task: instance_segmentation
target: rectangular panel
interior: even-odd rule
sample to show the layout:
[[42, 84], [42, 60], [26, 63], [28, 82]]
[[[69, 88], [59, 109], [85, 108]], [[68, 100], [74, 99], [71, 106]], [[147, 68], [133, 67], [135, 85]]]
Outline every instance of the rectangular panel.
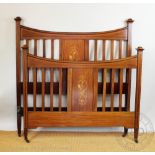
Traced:
[[65, 60], [71, 60], [73, 61], [78, 60], [76, 61], [80, 60], [84, 60], [84, 56], [85, 44], [84, 40], [61, 40], [61, 45], [62, 55], [62, 59]]
[[72, 72], [72, 80], [67, 82], [72, 82], [72, 111], [92, 111], [93, 109], [93, 100], [94, 86], [93, 73], [93, 69], [73, 69]]
[[70, 126], [74, 127], [81, 126], [105, 126], [124, 126], [130, 128], [134, 127], [134, 112], [106, 112], [102, 113], [98, 112], [65, 112], [67, 113], [61, 112], [53, 112], [55, 113], [47, 112], [28, 112], [28, 126], [29, 128], [42, 127], [46, 127], [57, 126], [55, 127], [62, 126], [60, 127]]

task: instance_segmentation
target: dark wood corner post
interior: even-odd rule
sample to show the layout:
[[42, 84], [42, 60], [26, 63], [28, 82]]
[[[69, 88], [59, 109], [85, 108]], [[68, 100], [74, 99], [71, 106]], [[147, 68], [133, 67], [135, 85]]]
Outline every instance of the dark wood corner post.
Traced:
[[[127, 22], [127, 34], [128, 32], [127, 37], [128, 35], [127, 42], [127, 57], [131, 56], [132, 54], [132, 23], [134, 22], [133, 19], [128, 19]], [[130, 111], [130, 100], [131, 86], [131, 69], [127, 69], [126, 72], [126, 80], [128, 87], [125, 99], [126, 104], [125, 107], [126, 105], [126, 110], [129, 111]]]
[[21, 101], [21, 86], [20, 88], [21, 77], [20, 72], [21, 72], [20, 68], [21, 70], [21, 59], [20, 55], [21, 57], [20, 50], [20, 23], [22, 19], [20, 17], [16, 17], [14, 20], [16, 21], [16, 86], [17, 102], [17, 128], [18, 136], [21, 136], [21, 118], [22, 116], [21, 112], [22, 114]]
[[[127, 52], [127, 57], [131, 56], [132, 54], [132, 24], [134, 21], [134, 20], [130, 18], [126, 21], [127, 25], [127, 37], [128, 35], [126, 48]], [[131, 69], [126, 69], [126, 79], [127, 87], [128, 87], [127, 91], [125, 95], [125, 107], [126, 111], [130, 111], [130, 102], [131, 86]], [[125, 126], [124, 128], [124, 132], [123, 137], [127, 135], [128, 131], [128, 130]]]
[[28, 85], [28, 79], [27, 75], [28, 71], [27, 67], [28, 69], [27, 65], [28, 67], [27, 63], [28, 65], [27, 61], [28, 47], [29, 46], [25, 45], [22, 47], [23, 51], [23, 97], [24, 113], [24, 137], [26, 142], [29, 143], [28, 136], [27, 138], [28, 134], [28, 128], [27, 123], [28, 125], [27, 121], [28, 123], [28, 104], [27, 99], [28, 101], [27, 96], [28, 91], [27, 93], [28, 87], [27, 89]]
[[141, 82], [142, 66], [142, 58], [143, 50], [145, 50], [141, 47], [138, 47], [137, 50], [137, 65], [136, 80], [136, 90], [135, 105], [135, 117], [134, 132], [134, 139], [136, 143], [138, 143], [138, 139], [139, 125], [140, 109], [140, 105], [141, 89]]

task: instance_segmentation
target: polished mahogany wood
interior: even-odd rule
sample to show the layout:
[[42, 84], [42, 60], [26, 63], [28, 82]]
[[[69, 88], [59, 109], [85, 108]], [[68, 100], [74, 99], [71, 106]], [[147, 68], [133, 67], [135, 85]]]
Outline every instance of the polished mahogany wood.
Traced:
[[90, 127], [94, 126], [98, 127], [103, 126], [123, 126], [121, 125], [126, 126], [129, 128], [133, 128], [134, 126], [134, 112], [92, 112], [88, 112], [84, 111], [86, 112], [52, 112], [54, 113], [48, 112], [28, 112], [28, 127], [30, 128], [34, 128], [42, 126], [43, 127], [59, 126], [60, 127], [68, 126], [72, 127], [76, 127], [80, 126], [85, 127], [90, 126]]
[[137, 66], [137, 58], [136, 56], [132, 56], [127, 58], [123, 58], [119, 60], [119, 59], [114, 60], [100, 61], [92, 62], [94, 61], [68, 61], [54, 60], [50, 60], [47, 58], [37, 57], [33, 55], [29, 54], [28, 55], [29, 59], [28, 60], [28, 67], [46, 68], [52, 67], [53, 68], [86, 68], [90, 68], [90, 67], [95, 69], [96, 68], [106, 68], [110, 69], [125, 68], [136, 68]]
[[[24, 133], [25, 139], [28, 143], [27, 133], [29, 128], [39, 127], [62, 126], [124, 126], [124, 135], [126, 135], [128, 128], [134, 128], [134, 138], [137, 143], [138, 139], [139, 119], [140, 99], [142, 60], [142, 48], [137, 48], [138, 54], [132, 57], [132, 46], [131, 27], [133, 22], [132, 18], [127, 20], [127, 26], [119, 29], [102, 32], [53, 32], [40, 30], [20, 25], [21, 17], [16, 17], [16, 49], [17, 89], [17, 120], [18, 134], [20, 137], [21, 131], [21, 118], [24, 113]], [[136, 86], [135, 107], [135, 112], [130, 111], [131, 78], [131, 71], [136, 68], [137, 74]], [[59, 40], [59, 60], [54, 60], [55, 54], [55, 40]], [[39, 44], [38, 40], [42, 40], [43, 49], [42, 53], [42, 57], [37, 56], [37, 47]], [[46, 58], [47, 54], [46, 45], [46, 40], [50, 40], [51, 48], [51, 58]], [[90, 62], [90, 54], [91, 40], [94, 40], [94, 49], [93, 54], [94, 60]], [[98, 60], [99, 41], [102, 41], [102, 60]], [[27, 99], [29, 94], [33, 94], [33, 105], [30, 106]], [[114, 59], [115, 53], [115, 42], [118, 42], [118, 59]], [[31, 41], [34, 41], [34, 55], [30, 54], [30, 45]], [[116, 107], [114, 98], [115, 94], [119, 94], [119, 105]], [[48, 108], [45, 104], [45, 97], [47, 94], [50, 98], [50, 102]], [[63, 108], [62, 97], [63, 95], [67, 97], [66, 106]], [[126, 55], [124, 58], [122, 46], [125, 41], [126, 43]], [[102, 100], [101, 106], [98, 106], [98, 94], [101, 94]], [[32, 70], [33, 83], [29, 81], [29, 70]], [[110, 95], [110, 107], [106, 105], [107, 101], [106, 99], [107, 95]], [[37, 106], [38, 100], [37, 95], [41, 95], [41, 106]], [[58, 81], [54, 81], [55, 71], [58, 70]], [[47, 71], [50, 71], [50, 81], [46, 82]], [[41, 72], [41, 81], [37, 81], [38, 73], [39, 69]], [[102, 81], [98, 82], [99, 72], [102, 71]], [[20, 42], [24, 40], [26, 44], [21, 50]], [[21, 72], [21, 56], [23, 55], [23, 72]], [[54, 95], [57, 95], [58, 99], [56, 105], [54, 102]], [[107, 79], [109, 70], [110, 72], [110, 83]], [[21, 102], [22, 93], [24, 97], [23, 104]], [[123, 99], [123, 94], [125, 94], [125, 106]], [[115, 81], [115, 76], [118, 76], [118, 81]], [[111, 43], [109, 47], [107, 47], [107, 42]], [[23, 73], [23, 82], [21, 78], [21, 73]], [[106, 59], [109, 54], [110, 60]], [[109, 48], [109, 53], [107, 53], [107, 48]], [[124, 76], [124, 71], [126, 71], [126, 76]]]

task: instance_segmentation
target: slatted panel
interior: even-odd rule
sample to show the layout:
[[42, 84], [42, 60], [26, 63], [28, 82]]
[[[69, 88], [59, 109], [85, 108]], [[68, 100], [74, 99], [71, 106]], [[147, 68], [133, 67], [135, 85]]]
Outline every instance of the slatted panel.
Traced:
[[[106, 73], [106, 69], [103, 69], [103, 91], [102, 108], [104, 112], [106, 105], [106, 78], [107, 74]], [[54, 71], [52, 68], [50, 71], [50, 81], [51, 79], [50, 86], [50, 108], [52, 112], [53, 110], [53, 85]], [[114, 102], [114, 81], [115, 69], [111, 70], [111, 86], [110, 84], [111, 90], [111, 109], [113, 112]], [[122, 89], [123, 82], [121, 82], [122, 78], [124, 78], [120, 76], [124, 73], [120, 69], [119, 76], [119, 93], [119, 108], [121, 111], [122, 99], [122, 95], [123, 87]], [[59, 90], [59, 99], [58, 103], [59, 107], [59, 110], [61, 110], [62, 94], [62, 78], [61, 80], [63, 73], [61, 69], [59, 71], [59, 81], [60, 85]], [[89, 41], [87, 40], [85, 40], [85, 59], [89, 59]], [[33, 93], [34, 97], [33, 101], [34, 105], [34, 112], [36, 109], [36, 83], [38, 82], [34, 80], [33, 89], [34, 91]], [[110, 61], [111, 60], [114, 58], [114, 40], [111, 40]], [[102, 56], [102, 60], [106, 60], [105, 59], [106, 40], [103, 40], [102, 48], [103, 52]], [[45, 104], [45, 96], [45, 80], [42, 83], [42, 92], [43, 98], [42, 96], [42, 101]], [[97, 40], [95, 40], [94, 49], [94, 61], [97, 61]], [[51, 57], [53, 60], [54, 52], [54, 40], [51, 40]], [[120, 59], [122, 56], [122, 47], [122, 40], [119, 41], [119, 57]], [[37, 55], [36, 48], [37, 50], [37, 40], [34, 40], [34, 55]], [[44, 38], [43, 43], [43, 56], [44, 58], [46, 54], [45, 51], [45, 42], [46, 40]], [[37, 69], [33, 69], [33, 79], [35, 79], [37, 76], [37, 71], [35, 74], [35, 70]], [[46, 76], [46, 70], [42, 71], [45, 75], [42, 74], [42, 78], [44, 77], [44, 80]], [[94, 94], [98, 91], [98, 87], [94, 86]], [[60, 60], [62, 56], [61, 53], [61, 45], [60, 48], [59, 56]], [[95, 96], [94, 100], [97, 105], [97, 100]], [[97, 106], [93, 105], [95, 106], [95, 111], [97, 108]], [[97, 76], [94, 76], [94, 83], [95, 81], [95, 77]], [[26, 40], [27, 44], [29, 40]], [[61, 44], [61, 39], [59, 43]], [[44, 83], [44, 87], [43, 89], [43, 85]], [[44, 109], [45, 107], [45, 105], [44, 104]]]
[[[115, 74], [115, 70], [113, 68], [111, 71], [111, 111], [115, 110], [114, 109], [114, 81], [115, 77], [114, 79]], [[113, 60], [114, 54], [114, 42], [115, 41], [111, 40], [111, 48], [110, 59]]]

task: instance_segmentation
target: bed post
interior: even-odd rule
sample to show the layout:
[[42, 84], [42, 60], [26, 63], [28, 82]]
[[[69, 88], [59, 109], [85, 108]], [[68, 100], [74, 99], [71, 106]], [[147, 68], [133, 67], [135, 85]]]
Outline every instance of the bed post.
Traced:
[[135, 104], [135, 115], [134, 130], [134, 139], [136, 143], [138, 143], [138, 139], [139, 125], [140, 109], [140, 105], [141, 89], [141, 82], [142, 66], [142, 54], [144, 49], [142, 47], [138, 47], [137, 50], [137, 65], [136, 80], [136, 89]]
[[[125, 22], [127, 22], [127, 41], [126, 50], [127, 48], [126, 52], [126, 55], [127, 57], [132, 55], [132, 24], [134, 21], [134, 20], [130, 18], [131, 19], [129, 19]], [[126, 111], [130, 111], [130, 101], [131, 85], [131, 69], [126, 69], [126, 78], [127, 88], [127, 92], [125, 94], [125, 105]], [[124, 128], [124, 132], [122, 136], [125, 137], [127, 135], [128, 131], [128, 130], [125, 126]]]
[[28, 50], [28, 46], [26, 45], [25, 45], [22, 47], [23, 51], [23, 98], [24, 114], [24, 138], [27, 143], [29, 143], [28, 136], [27, 138], [28, 134], [28, 125], [27, 127], [28, 122], [27, 124], [28, 118], [28, 108], [27, 95], [27, 91], [28, 87], [27, 89], [28, 85], [27, 87], [28, 82], [28, 78], [27, 74], [28, 76], [27, 61], [27, 55], [28, 51], [26, 50]]
[[16, 21], [16, 86], [17, 102], [17, 130], [19, 138], [21, 135], [21, 117], [22, 117], [21, 112], [22, 108], [21, 110], [21, 86], [20, 88], [21, 76], [20, 74], [21, 70], [21, 60], [20, 45], [20, 25], [21, 19], [20, 17], [16, 17], [14, 20]]

